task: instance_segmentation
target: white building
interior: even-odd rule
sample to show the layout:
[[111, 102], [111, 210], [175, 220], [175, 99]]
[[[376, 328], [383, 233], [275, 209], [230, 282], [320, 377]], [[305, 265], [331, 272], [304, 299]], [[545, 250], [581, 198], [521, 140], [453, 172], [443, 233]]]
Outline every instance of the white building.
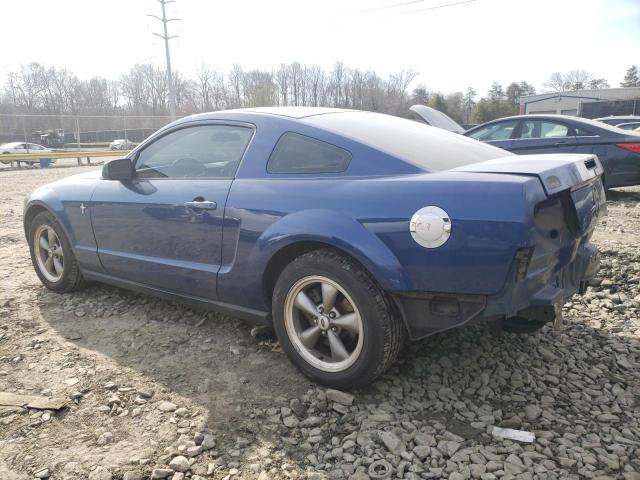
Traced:
[[627, 112], [620, 112], [616, 114], [634, 114], [634, 112], [640, 113], [640, 87], [629, 87], [625, 88], [591, 89], [572, 91], [544, 93], [520, 97], [520, 114], [548, 114], [581, 115], [583, 105], [588, 103], [601, 102], [624, 101], [626, 106], [628, 101], [628, 104], [633, 111]]

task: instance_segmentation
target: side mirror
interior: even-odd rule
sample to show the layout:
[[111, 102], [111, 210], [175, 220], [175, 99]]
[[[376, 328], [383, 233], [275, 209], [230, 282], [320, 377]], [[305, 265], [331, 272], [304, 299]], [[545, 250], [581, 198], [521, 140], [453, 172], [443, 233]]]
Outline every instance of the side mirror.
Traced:
[[102, 171], [102, 178], [106, 180], [110, 180], [125, 181], [133, 179], [134, 175], [133, 165], [130, 159], [126, 158], [118, 159], [112, 160], [104, 164]]

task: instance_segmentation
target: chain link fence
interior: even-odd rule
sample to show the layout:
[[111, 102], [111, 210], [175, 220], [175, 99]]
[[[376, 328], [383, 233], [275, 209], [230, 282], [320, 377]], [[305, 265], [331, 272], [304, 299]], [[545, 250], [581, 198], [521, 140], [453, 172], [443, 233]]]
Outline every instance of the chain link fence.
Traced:
[[170, 116], [114, 116], [92, 115], [42, 115], [0, 114], [0, 144], [12, 142], [26, 142], [39, 144], [46, 147], [59, 149], [66, 148], [108, 148], [109, 143], [117, 139], [126, 139], [135, 144], [139, 143], [151, 134], [171, 121]]

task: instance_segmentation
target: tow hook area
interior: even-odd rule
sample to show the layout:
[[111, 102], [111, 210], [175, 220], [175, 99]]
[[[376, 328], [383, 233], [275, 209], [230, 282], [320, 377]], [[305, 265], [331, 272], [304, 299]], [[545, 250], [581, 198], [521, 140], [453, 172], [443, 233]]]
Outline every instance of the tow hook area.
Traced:
[[501, 325], [504, 330], [513, 333], [531, 333], [538, 330], [547, 323], [553, 322], [554, 330], [559, 330], [562, 324], [562, 306], [564, 302], [559, 300], [552, 304], [532, 306], [518, 312], [517, 316], [506, 318], [502, 320]]

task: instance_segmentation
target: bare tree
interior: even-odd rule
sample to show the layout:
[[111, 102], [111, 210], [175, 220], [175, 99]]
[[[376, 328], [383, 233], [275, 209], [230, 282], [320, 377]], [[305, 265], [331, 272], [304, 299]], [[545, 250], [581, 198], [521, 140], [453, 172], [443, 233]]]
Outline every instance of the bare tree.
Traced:
[[[317, 65], [309, 65], [293, 62], [271, 70], [245, 70], [237, 63], [225, 76], [206, 63], [201, 64], [192, 79], [176, 72], [174, 79], [177, 107], [181, 115], [204, 111], [241, 107], [281, 105], [327, 106], [378, 111], [407, 117], [410, 103], [424, 103], [448, 113], [460, 121], [483, 121], [514, 113], [517, 109], [520, 96], [536, 93], [533, 86], [524, 81], [509, 83], [506, 91], [498, 82], [493, 85], [487, 97], [476, 101], [474, 89], [469, 89], [465, 95], [459, 92], [448, 93], [430, 92], [419, 85], [411, 89], [417, 74], [414, 70], [408, 69], [393, 73], [384, 80], [374, 71], [364, 71], [338, 62], [328, 71]], [[0, 110], [9, 113], [63, 115], [168, 116], [168, 86], [162, 69], [152, 64], [136, 64], [115, 80], [96, 77], [82, 80], [63, 68], [47, 67], [37, 63], [30, 63], [6, 74], [0, 94]], [[554, 72], [545, 86], [557, 92], [583, 88], [607, 88], [608, 82], [584, 70], [574, 70], [566, 73]], [[120, 118], [114, 122], [93, 120], [85, 122], [84, 128], [121, 129], [124, 121]], [[127, 128], [156, 127], [154, 122], [140, 118], [126, 121]], [[28, 128], [52, 128], [57, 121], [33, 121]], [[0, 117], [0, 128], [23, 131], [22, 123], [11, 124]]]
[[208, 111], [212, 109], [213, 95], [213, 91], [214, 87], [213, 82], [215, 77], [215, 73], [209, 65], [202, 63], [199, 67], [196, 73], [197, 79], [196, 86], [197, 90], [196, 94], [197, 104], [201, 111]]
[[234, 64], [232, 69], [229, 75], [229, 83], [231, 87], [232, 91], [232, 107], [237, 108], [243, 106], [243, 94], [242, 89], [243, 77], [244, 73], [242, 67], [238, 64]]
[[572, 70], [565, 74], [564, 78], [569, 90], [580, 90], [588, 88], [588, 83], [594, 78], [593, 74], [585, 70]]
[[564, 74], [560, 72], [553, 72], [550, 76], [548, 81], [543, 85], [546, 87], [554, 91], [558, 92], [562, 92], [568, 89], [568, 86], [566, 82]]
[[289, 67], [285, 64], [281, 64], [275, 76], [277, 85], [279, 90], [279, 95], [280, 105], [285, 106], [289, 105], [289, 77], [290, 79]]
[[556, 92], [562, 92], [571, 90], [575, 91], [590, 88], [607, 88], [609, 83], [604, 79], [596, 79], [593, 74], [585, 70], [577, 69], [565, 73], [559, 72], [554, 72], [544, 86]]

